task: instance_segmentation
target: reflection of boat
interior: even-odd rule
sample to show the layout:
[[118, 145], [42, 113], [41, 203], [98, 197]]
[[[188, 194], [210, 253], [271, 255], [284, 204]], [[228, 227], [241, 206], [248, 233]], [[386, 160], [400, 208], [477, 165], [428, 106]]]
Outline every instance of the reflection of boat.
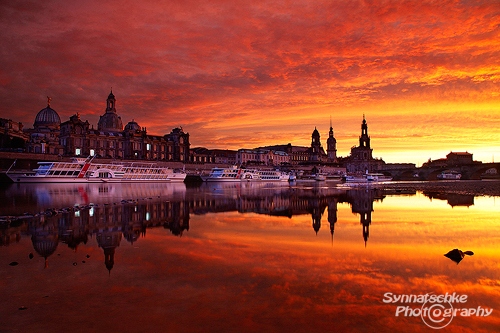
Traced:
[[99, 182], [183, 182], [186, 176], [183, 171], [176, 172], [168, 167], [160, 167], [152, 163], [123, 162], [117, 163], [92, 163], [94, 157], [85, 159], [83, 158], [75, 158], [70, 162], [38, 162], [38, 168], [33, 170], [35, 173], [6, 173], [15, 182], [50, 183], [76, 183]]
[[144, 183], [37, 183], [11, 184], [9, 188], [9, 200], [10, 204], [3, 206], [0, 215], [19, 215], [25, 212], [40, 212], [50, 208], [58, 208], [78, 206], [93, 204], [117, 204], [124, 200], [145, 200], [149, 201], [162, 200], [179, 200], [184, 198], [186, 194], [186, 184], [182, 182], [175, 182], [167, 183], [163, 182], [153, 183]]
[[321, 173], [317, 173], [314, 177], [315, 180], [318, 181], [325, 181], [326, 179], [326, 174]]
[[440, 175], [439, 173], [437, 176], [438, 179], [449, 180], [457, 180], [461, 179], [462, 174], [456, 171], [451, 170], [447, 171], [443, 171]]

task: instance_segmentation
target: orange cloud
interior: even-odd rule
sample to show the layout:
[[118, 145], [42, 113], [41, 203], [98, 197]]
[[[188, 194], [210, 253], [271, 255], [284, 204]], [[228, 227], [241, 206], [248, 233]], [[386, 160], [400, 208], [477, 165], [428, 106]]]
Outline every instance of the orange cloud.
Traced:
[[[106, 94], [112, 86], [118, 101], [118, 111], [125, 122], [134, 119], [153, 134], [163, 134], [180, 125], [189, 132], [194, 145], [212, 148], [240, 148], [249, 143], [260, 145], [292, 142], [308, 146], [314, 126], [322, 125], [326, 136], [331, 114], [344, 156], [355, 143], [342, 139], [358, 134], [357, 127], [364, 112], [368, 121], [379, 124], [374, 134], [382, 133], [404, 139], [406, 134], [399, 135], [387, 116], [404, 116], [398, 128], [410, 132], [427, 125], [420, 116], [429, 117], [433, 124], [429, 130], [462, 143], [483, 158], [500, 147], [498, 139], [490, 140], [499, 124], [475, 119], [475, 130], [466, 139], [456, 133], [467, 120], [479, 115], [498, 120], [499, 51], [499, 9], [496, 3], [467, 1], [388, 1], [382, 3], [358, 1], [302, 1], [291, 4], [262, 2], [224, 1], [205, 3], [191, 1], [160, 4], [150, 1], [141, 2], [105, 3], [89, 0], [79, 5], [56, 1], [42, 5], [10, 3], [1, 6], [0, 34], [4, 47], [1, 53], [0, 90], [2, 112], [29, 126], [48, 95], [53, 96], [53, 106], [65, 120], [77, 111], [94, 125], [104, 111]], [[416, 146], [427, 147], [432, 142], [441, 152], [460, 147], [445, 140], [426, 140], [425, 136], [414, 140]], [[379, 148], [381, 155], [406, 151], [387, 146]], [[263, 135], [245, 127], [245, 123], [266, 129]], [[467, 146], [470, 137], [482, 143]]]

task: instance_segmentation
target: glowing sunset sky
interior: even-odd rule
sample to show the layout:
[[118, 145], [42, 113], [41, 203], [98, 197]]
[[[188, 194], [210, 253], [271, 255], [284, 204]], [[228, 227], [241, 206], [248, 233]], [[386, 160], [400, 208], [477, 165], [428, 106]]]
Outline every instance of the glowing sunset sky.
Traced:
[[77, 1], [12, 1], [0, 4], [0, 98], [0, 117], [22, 122], [27, 127], [31, 127], [37, 112], [46, 106], [46, 96], [52, 96], [52, 106], [65, 122], [75, 112], [96, 127], [99, 116], [104, 113], [111, 86], [117, 100], [117, 110], [124, 124], [134, 119], [151, 134], [161, 135], [180, 125], [189, 134], [192, 147], [239, 149], [275, 144], [310, 145], [312, 132], [317, 126], [325, 149], [331, 116], [339, 156], [347, 156], [352, 146], [357, 145], [362, 117], [366, 115], [375, 156], [390, 162], [413, 162], [419, 165], [429, 159], [441, 158], [451, 151], [470, 151], [475, 159], [487, 162], [500, 159], [500, 4], [498, 0], [483, 1], [330, 1], [185, 1], [122, 1], [87, 0]]

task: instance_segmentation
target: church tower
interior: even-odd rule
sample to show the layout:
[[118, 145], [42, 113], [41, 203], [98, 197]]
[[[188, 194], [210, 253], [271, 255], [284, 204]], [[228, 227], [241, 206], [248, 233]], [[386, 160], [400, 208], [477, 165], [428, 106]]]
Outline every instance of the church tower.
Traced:
[[330, 120], [330, 127], [329, 136], [327, 140], [327, 155], [328, 161], [333, 162], [337, 162], [337, 158], [336, 153], [337, 155], [336, 143], [336, 139], [334, 138], [334, 134], [332, 124], [331, 117]]
[[368, 132], [367, 123], [365, 117], [365, 115], [363, 115], [363, 119], [361, 129], [361, 135], [359, 139], [360, 144], [359, 147], [368, 148], [370, 148], [370, 137], [368, 136]]
[[321, 144], [319, 131], [315, 128], [312, 134], [311, 148], [312, 152], [311, 157], [311, 161], [312, 161], [316, 162], [320, 160], [320, 157], [322, 149]]
[[112, 90], [108, 96], [107, 101], [107, 105], [106, 109], [105, 114], [100, 117], [98, 124], [98, 130], [101, 131], [116, 132], [123, 131], [123, 124], [121, 118], [117, 115], [116, 106], [116, 100]]

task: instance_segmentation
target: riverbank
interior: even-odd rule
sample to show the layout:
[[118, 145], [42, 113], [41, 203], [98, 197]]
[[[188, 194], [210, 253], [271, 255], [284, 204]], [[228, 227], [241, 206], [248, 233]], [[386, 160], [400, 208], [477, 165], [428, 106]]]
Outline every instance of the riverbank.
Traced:
[[375, 187], [405, 191], [420, 191], [433, 192], [448, 193], [470, 195], [481, 196], [479, 195], [490, 196], [500, 196], [500, 180], [458, 180], [449, 181], [443, 180], [441, 181], [421, 181], [395, 182], [373, 185]]

